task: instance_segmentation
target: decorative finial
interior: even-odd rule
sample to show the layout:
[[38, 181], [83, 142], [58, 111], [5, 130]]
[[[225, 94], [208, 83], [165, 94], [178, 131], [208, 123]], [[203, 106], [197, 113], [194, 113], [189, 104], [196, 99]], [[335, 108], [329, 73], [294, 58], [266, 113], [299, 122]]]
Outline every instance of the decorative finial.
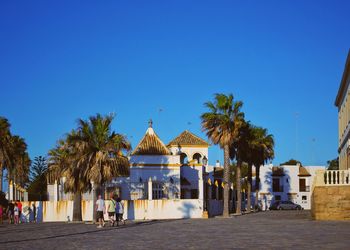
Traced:
[[148, 123], [150, 128], [152, 128], [153, 122], [151, 118]]

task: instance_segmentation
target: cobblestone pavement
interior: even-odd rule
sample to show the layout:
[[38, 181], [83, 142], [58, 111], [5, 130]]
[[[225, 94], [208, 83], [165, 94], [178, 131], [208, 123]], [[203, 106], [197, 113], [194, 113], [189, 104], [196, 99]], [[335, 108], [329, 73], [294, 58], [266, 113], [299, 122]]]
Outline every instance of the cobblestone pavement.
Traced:
[[0, 225], [0, 249], [151, 249], [244, 249], [248, 248], [263, 249], [278, 249], [282, 248], [305, 249], [350, 249], [350, 222], [331, 222], [311, 221], [309, 211], [268, 211], [235, 217], [227, 219], [220, 218], [208, 219], [177, 220], [132, 222], [120, 227], [97, 229], [95, 225], [66, 223], [50, 223], [11, 225]]

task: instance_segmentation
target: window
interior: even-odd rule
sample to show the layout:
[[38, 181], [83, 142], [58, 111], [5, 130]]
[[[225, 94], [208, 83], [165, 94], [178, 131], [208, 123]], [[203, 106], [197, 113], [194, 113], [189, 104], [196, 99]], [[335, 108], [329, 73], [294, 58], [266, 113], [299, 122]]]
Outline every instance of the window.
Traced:
[[302, 192], [306, 192], [306, 179], [299, 179], [299, 191]]
[[180, 156], [180, 163], [183, 164], [187, 164], [188, 162], [188, 158], [186, 154], [185, 153], [181, 153]]
[[275, 195], [275, 199], [276, 201], [280, 201], [281, 200], [281, 196], [279, 195]]
[[193, 156], [193, 160], [197, 161], [195, 163], [199, 164], [202, 163], [202, 158], [201, 154], [197, 153], [196, 152]]
[[191, 199], [198, 199], [198, 189], [191, 189]]
[[280, 179], [278, 178], [273, 178], [273, 192], [283, 192], [283, 188], [284, 187], [280, 186]]
[[307, 196], [303, 195], [305, 196], [302, 196], [302, 200], [307, 200]]
[[164, 197], [164, 191], [163, 193], [164, 188], [162, 187], [164, 187], [163, 183], [159, 182], [153, 182], [152, 185], [152, 199], [156, 200], [157, 199], [163, 199]]

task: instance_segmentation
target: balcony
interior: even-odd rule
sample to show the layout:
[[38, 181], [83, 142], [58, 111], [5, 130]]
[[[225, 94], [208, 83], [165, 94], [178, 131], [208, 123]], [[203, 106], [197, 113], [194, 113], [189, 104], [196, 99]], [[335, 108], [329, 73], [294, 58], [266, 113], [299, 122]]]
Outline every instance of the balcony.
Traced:
[[299, 188], [299, 192], [310, 192], [310, 186], [300, 186]]

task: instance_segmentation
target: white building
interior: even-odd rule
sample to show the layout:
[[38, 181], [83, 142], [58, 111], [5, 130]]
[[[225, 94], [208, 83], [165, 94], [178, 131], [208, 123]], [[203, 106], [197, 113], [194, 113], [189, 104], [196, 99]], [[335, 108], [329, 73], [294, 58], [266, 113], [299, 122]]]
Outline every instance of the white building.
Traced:
[[[174, 139], [166, 146], [160, 139], [154, 131], [151, 123], [144, 136], [133, 151], [130, 157], [130, 177], [115, 178], [108, 186], [107, 190], [107, 194], [113, 192], [118, 194], [125, 200], [147, 199], [148, 189], [152, 187], [152, 199], [198, 199], [200, 195], [199, 192], [203, 192], [203, 184], [199, 185], [199, 180], [203, 181], [204, 169], [207, 165], [209, 144], [202, 139], [188, 131], [184, 131]], [[150, 181], [153, 185], [149, 186]]]
[[[311, 209], [311, 195], [314, 178], [317, 170], [325, 170], [325, 166], [311, 166], [289, 165], [284, 165], [276, 167], [271, 164], [260, 167], [260, 181], [259, 202], [264, 210], [268, 209], [271, 204], [276, 201], [291, 201], [302, 206], [305, 209]], [[256, 185], [253, 182], [253, 187]]]
[[[217, 162], [216, 167], [208, 166], [208, 149], [209, 145], [206, 141], [186, 130], [165, 145], [155, 132], [151, 121], [145, 134], [133, 151], [129, 157], [130, 167], [130, 177], [115, 177], [111, 182], [106, 184], [104, 195], [107, 200], [112, 192], [116, 194], [124, 200], [140, 200], [149, 199], [153, 200], [162, 199], [204, 199], [204, 183], [208, 183], [208, 177], [214, 184], [214, 169], [221, 169]], [[59, 181], [48, 185], [48, 201], [72, 200], [72, 195], [64, 192], [64, 188], [65, 177], [61, 177]], [[85, 193], [82, 200], [92, 200], [92, 193]]]

